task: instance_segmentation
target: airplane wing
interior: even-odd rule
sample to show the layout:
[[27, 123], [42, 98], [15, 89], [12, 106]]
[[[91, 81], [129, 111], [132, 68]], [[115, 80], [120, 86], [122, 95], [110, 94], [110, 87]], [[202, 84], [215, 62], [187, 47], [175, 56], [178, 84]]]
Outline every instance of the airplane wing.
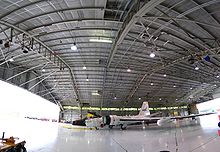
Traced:
[[143, 123], [150, 124], [158, 124], [160, 126], [166, 123], [169, 123], [173, 121], [171, 120], [179, 120], [189, 118], [193, 118], [206, 115], [215, 114], [213, 113], [204, 113], [202, 114], [192, 114], [187, 116], [183, 116], [167, 117], [144, 117], [140, 118], [136, 117], [138, 118], [130, 117], [132, 118], [126, 117], [128, 118], [123, 118], [123, 117], [119, 119], [119, 122], [129, 125], [135, 124], [139, 123], [139, 124]]
[[192, 114], [187, 116], [180, 116], [170, 117], [170, 119], [175, 119], [175, 120], [189, 118], [193, 118], [206, 115], [215, 114], [214, 112], [210, 112], [210, 113], [196, 114]]

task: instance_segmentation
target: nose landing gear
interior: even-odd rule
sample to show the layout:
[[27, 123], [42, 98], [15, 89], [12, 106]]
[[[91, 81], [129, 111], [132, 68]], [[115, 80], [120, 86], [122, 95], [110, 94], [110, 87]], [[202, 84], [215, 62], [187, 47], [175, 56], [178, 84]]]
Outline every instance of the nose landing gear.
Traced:
[[121, 124], [120, 126], [122, 130], [126, 130], [127, 126], [128, 125], [125, 125]]

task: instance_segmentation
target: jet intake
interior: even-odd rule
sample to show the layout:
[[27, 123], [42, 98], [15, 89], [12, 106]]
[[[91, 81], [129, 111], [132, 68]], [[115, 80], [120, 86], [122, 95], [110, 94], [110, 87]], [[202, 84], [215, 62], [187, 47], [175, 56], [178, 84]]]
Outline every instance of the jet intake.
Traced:
[[104, 116], [102, 117], [104, 125], [110, 125], [111, 121], [111, 117], [109, 116]]
[[168, 118], [163, 118], [157, 121], [157, 123], [158, 126], [163, 126], [169, 123], [173, 122], [172, 119]]

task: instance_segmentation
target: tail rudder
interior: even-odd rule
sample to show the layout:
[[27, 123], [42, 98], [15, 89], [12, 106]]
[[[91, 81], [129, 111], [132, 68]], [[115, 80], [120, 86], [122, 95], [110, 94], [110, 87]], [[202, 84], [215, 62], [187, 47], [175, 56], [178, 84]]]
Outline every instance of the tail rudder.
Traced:
[[143, 102], [142, 106], [139, 113], [139, 117], [140, 115], [145, 116], [151, 115], [150, 114], [148, 102]]

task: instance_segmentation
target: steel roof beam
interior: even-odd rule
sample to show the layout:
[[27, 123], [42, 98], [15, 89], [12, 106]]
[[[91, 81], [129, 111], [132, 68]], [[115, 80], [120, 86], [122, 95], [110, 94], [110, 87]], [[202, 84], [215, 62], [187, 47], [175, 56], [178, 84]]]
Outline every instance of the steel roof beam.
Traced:
[[86, 22], [93, 21], [97, 21], [110, 22], [117, 23], [121, 23], [121, 22], [116, 20], [108, 19], [104, 18], [106, 19], [98, 18], [85, 18], [81, 19], [77, 19], [63, 20], [58, 21], [45, 24], [40, 25], [38, 26], [32, 27], [28, 29], [27, 30], [27, 31], [31, 31], [35, 29], [44, 27], [48, 27], [52, 25], [61, 24], [75, 22], [81, 22], [85, 21]]
[[[125, 20], [120, 31], [119, 31], [115, 41], [113, 45], [112, 49], [108, 62], [107, 67], [109, 68], [111, 63], [113, 59], [113, 57], [117, 50], [117, 47], [121, 44], [125, 37], [133, 26], [134, 26], [137, 21], [137, 18], [140, 17], [144, 16], [146, 13], [150, 11], [161, 3], [165, 1], [166, 0], [152, 0], [147, 2], [146, 2], [143, 7], [138, 10], [135, 14], [132, 14], [133, 12], [130, 13]], [[136, 7], [139, 7], [138, 1], [136, 5]]]
[[[190, 41], [188, 40], [184, 40], [187, 42], [194, 45], [195, 46], [200, 49], [209, 49], [201, 43], [193, 39], [181, 32], [172, 28], [167, 26], [163, 26], [164, 25], [164, 24], [156, 22], [157, 21], [148, 20], [150, 19], [143, 18], [144, 20], [159, 26], [162, 26], [167, 29], [172, 31], [179, 35], [180, 35], [188, 39], [190, 39]], [[173, 33], [172, 35], [174, 35]], [[177, 35], [176, 37], [178, 37]]]
[[116, 11], [121, 13], [125, 11], [120, 10], [116, 9], [118, 10], [103, 8], [105, 7], [79, 7], [77, 8], [68, 8], [55, 10], [48, 12], [32, 16], [31, 16], [28, 18], [26, 18], [18, 22], [14, 23], [14, 25], [20, 24], [25, 22], [29, 20], [31, 20], [35, 18], [43, 16], [48, 15], [55, 13], [63, 12], [68, 11], [85, 11], [90, 10], [88, 11], [93, 10], [99, 10], [104, 11], [102, 10], [107, 11]]
[[5, 17], [11, 14], [12, 13], [13, 13], [19, 10], [32, 5], [42, 2], [47, 1], [49, 0], [38, 0], [34, 2], [30, 2], [30, 3], [25, 5], [21, 7], [16, 7], [18, 8], [14, 9], [11, 11], [1, 15], [0, 18], [0, 20]]
[[[133, 87], [132, 88], [128, 96], [126, 101], [129, 101], [134, 94], [140, 86], [146, 77], [151, 75], [156, 72], [168, 67], [172, 66], [173, 65], [181, 62], [182, 61], [183, 61], [191, 56], [192, 55], [187, 55], [189, 56], [185, 56], [171, 62], [166, 64], [167, 65], [162, 65], [153, 67], [151, 71], [150, 69], [147, 73], [146, 72], [137, 84]], [[214, 48], [214, 49], [202, 51], [203, 52], [212, 51], [217, 49], [218, 48]]]
[[37, 35], [39, 38], [45, 36], [45, 35], [47, 36], [51, 34], [55, 34], [60, 33], [72, 31], [82, 31], [97, 30], [102, 30], [111, 31], [115, 31], [115, 32], [119, 29], [117, 28], [118, 29], [114, 28], [102, 27], [82, 27], [78, 28], [74, 28], [70, 29], [72, 28], [62, 30], [61, 28], [59, 31], [54, 31], [42, 32], [42, 34], [40, 33]]
[[[170, 19], [172, 19], [178, 21], [185, 21], [186, 22], [198, 24], [212, 28], [214, 28], [220, 30], [220, 25], [211, 24], [195, 20], [191, 19], [176, 18], [167, 17], [163, 16], [151, 16], [147, 15], [149, 16], [142, 16], [145, 18], [152, 18], [163, 19], [167, 19], [165, 20]], [[214, 38], [210, 40], [216, 40]]]
[[[182, 13], [181, 13], [174, 8], [172, 10], [179, 14], [178, 16], [173, 19], [174, 18], [170, 18], [170, 21], [166, 23], [168, 24], [168, 25], [173, 23], [174, 22], [176, 21], [174, 19], [183, 17], [184, 16], [192, 20], [192, 18], [187, 15], [193, 12], [198, 10], [199, 9], [203, 9], [204, 11], [204, 7], [211, 5], [214, 3], [216, 3], [216, 1], [214, 0], [214, 1], [206, 3], [204, 3], [200, 5], [197, 4], [197, 6], [192, 8], [191, 9], [186, 11]], [[204, 30], [211, 36], [216, 39], [216, 37], [211, 33], [202, 25], [197, 23], [194, 24], [196, 24]], [[201, 41], [204, 42], [203, 39], [197, 38]], [[190, 31], [190, 34], [194, 36], [195, 37], [196, 37], [194, 33], [193, 35]], [[162, 26], [156, 31], [156, 33], [159, 29], [160, 31]], [[187, 30], [183, 29], [181, 30], [185, 31]], [[164, 5], [163, 5], [161, 6], [168, 7]], [[162, 12], [163, 14], [165, 13], [163, 12]], [[195, 3], [194, 0], [193, 2]], [[159, 8], [158, 10], [160, 11]], [[168, 16], [167, 13], [166, 15]], [[165, 26], [164, 24], [163, 26]]]
[[[20, 31], [20, 32], [25, 34], [31, 38], [32, 38], [37, 42], [47, 49], [49, 52], [53, 53], [53, 51], [46, 45], [38, 39], [32, 36], [32, 35], [25, 31], [9, 23], [2, 21], [0, 21], [0, 24], [2, 24], [6, 26], [10, 27], [18, 31]], [[64, 66], [65, 64], [69, 70], [73, 85], [75, 95], [78, 99], [79, 105], [80, 107], [80, 102], [77, 88], [75, 84], [75, 79], [71, 68], [63, 59], [58, 56], [56, 56], [62, 63], [63, 61]]]

